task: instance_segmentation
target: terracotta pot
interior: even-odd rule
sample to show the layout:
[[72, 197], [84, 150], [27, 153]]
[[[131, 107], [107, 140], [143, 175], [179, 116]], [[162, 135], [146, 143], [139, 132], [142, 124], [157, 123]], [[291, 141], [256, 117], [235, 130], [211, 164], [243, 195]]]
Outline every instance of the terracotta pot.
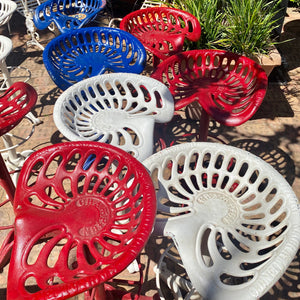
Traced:
[[260, 64], [265, 71], [267, 75], [268, 76], [269, 76], [274, 68], [281, 65], [281, 56], [276, 47], [272, 47], [274, 48], [266, 55], [261, 54], [251, 57], [253, 60]]

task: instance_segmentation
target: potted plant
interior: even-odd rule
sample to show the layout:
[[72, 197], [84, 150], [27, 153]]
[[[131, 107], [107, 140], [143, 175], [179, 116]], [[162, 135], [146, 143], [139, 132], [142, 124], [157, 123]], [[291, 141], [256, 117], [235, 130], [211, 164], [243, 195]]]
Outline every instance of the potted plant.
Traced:
[[225, 16], [222, 7], [222, 1], [218, 0], [175, 0], [173, 1], [169, 1], [169, 5], [172, 7], [187, 11], [193, 15], [199, 20], [201, 27], [201, 36], [200, 40], [194, 43], [187, 45], [188, 49], [209, 49], [220, 48], [219, 45], [223, 37], [224, 33], [224, 28]]
[[201, 24], [202, 32], [200, 41], [196, 44], [187, 46], [191, 49], [213, 49], [223, 49], [250, 57], [262, 65], [268, 75], [269, 75], [274, 67], [281, 64], [281, 57], [274, 45], [277, 43], [273, 35], [274, 31], [278, 25], [276, 17], [279, 10], [278, 6], [281, 0], [231, 0], [227, 1], [221, 0], [174, 0], [170, 5], [189, 12], [196, 16]]

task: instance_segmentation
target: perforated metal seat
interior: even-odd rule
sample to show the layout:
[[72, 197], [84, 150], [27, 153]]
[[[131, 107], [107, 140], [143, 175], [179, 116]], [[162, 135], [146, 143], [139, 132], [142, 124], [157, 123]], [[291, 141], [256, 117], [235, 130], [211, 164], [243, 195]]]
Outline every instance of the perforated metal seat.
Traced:
[[175, 106], [176, 111], [181, 109], [193, 103], [198, 103], [202, 109], [199, 114], [200, 118], [199, 138], [202, 142], [207, 140], [209, 121], [210, 117], [221, 124], [228, 126], [238, 126], [249, 120], [253, 116], [260, 106], [266, 93], [268, 84], [268, 79], [266, 74], [260, 66], [252, 60], [244, 56], [221, 50], [190, 50], [172, 56], [164, 60], [156, 69], [152, 74], [151, 77], [163, 82], [170, 90], [174, 98]]
[[[188, 277], [179, 279], [173, 270], [183, 270], [179, 260], [170, 259], [171, 266], [166, 264], [166, 252], [159, 266], [159, 280], [165, 279], [171, 288], [182, 284], [190, 298], [184, 299], [197, 299], [197, 293], [206, 299], [258, 299], [271, 288], [283, 274], [297, 253], [300, 243], [300, 213], [298, 200], [289, 184], [273, 167], [258, 157], [246, 151], [223, 144], [203, 142], [199, 143], [186, 143], [167, 148], [151, 156], [143, 162], [149, 171], [157, 190], [158, 211], [156, 219], [154, 234], [168, 236], [173, 239], [176, 250], [170, 248], [165, 250], [171, 255], [178, 253]], [[174, 278], [176, 282], [172, 285]]]
[[139, 39], [148, 51], [153, 54], [153, 63], [155, 67], [159, 62], [183, 50], [185, 40], [196, 41], [200, 39], [201, 33], [201, 27], [197, 18], [188, 12], [168, 7], [148, 7], [150, 8], [141, 9], [130, 13], [123, 18], [120, 24], [120, 29], [127, 31]]
[[53, 23], [55, 24], [61, 33], [64, 33], [76, 29], [80, 28], [85, 25], [92, 21], [97, 15], [106, 5], [106, 0], [48, 0], [38, 6], [35, 10], [33, 18], [36, 27], [41, 30], [45, 29]]
[[[0, 100], [0, 137], [6, 134], [21, 122], [21, 121], [25, 116], [32, 108], [35, 104], [37, 99], [37, 94], [33, 88], [29, 85], [25, 83], [19, 82], [21, 83], [16, 83], [8, 89], [5, 93], [1, 95]], [[13, 199], [15, 189], [5, 163], [0, 152], [0, 157], [1, 161], [0, 164], [1, 170], [0, 175], [0, 184], [5, 190], [9, 200], [10, 201], [14, 200]]]
[[[9, 87], [7, 91], [0, 96], [0, 136], [4, 136], [8, 134], [10, 130], [17, 126], [33, 107], [35, 105], [37, 98], [37, 94], [33, 87], [26, 83], [18, 82]], [[7, 164], [7, 158], [5, 162], [0, 151], [0, 185], [4, 190], [6, 195], [0, 201], [0, 207], [6, 207], [13, 202], [15, 191], [15, 185], [12, 179], [6, 164]], [[7, 235], [0, 247], [0, 266], [2, 267], [5, 262], [9, 259], [9, 255], [13, 244], [13, 224], [5, 224], [1, 223], [0, 229], [5, 235], [7, 231]], [[1, 219], [3, 216], [3, 211], [1, 211]]]
[[[103, 284], [124, 270], [128, 264], [135, 259], [144, 246], [152, 230], [156, 210], [155, 191], [150, 177], [143, 165], [126, 152], [110, 145], [94, 142], [67, 142], [46, 147], [37, 151], [27, 159], [22, 169], [16, 191], [14, 210], [16, 215], [15, 228], [15, 239], [9, 266], [7, 292], [7, 299], [66, 299], [100, 285], [99, 290], [104, 295]], [[86, 168], [86, 161], [95, 158]]]
[[0, 0], [0, 26], [2, 26], [8, 23], [11, 18], [13, 14], [16, 10], [17, 9], [17, 5], [14, 1], [8, 0]]
[[62, 34], [52, 40], [46, 47], [43, 53], [43, 60], [46, 68], [53, 80], [60, 89], [64, 90], [75, 83], [87, 78], [109, 72], [141, 73], [145, 67], [146, 59], [146, 52], [142, 44], [132, 35], [122, 30], [108, 27], [91, 27], [78, 29], [68, 33]]
[[144, 159], [153, 153], [153, 135], [155, 122], [163, 123], [170, 121], [173, 116], [174, 110], [173, 98], [167, 87], [160, 82], [146, 76], [129, 73], [112, 73], [97, 76], [81, 81], [67, 89], [57, 100], [54, 107], [53, 115], [56, 126], [65, 137], [72, 141], [85, 140], [90, 140], [108, 143], [118, 147], [130, 153], [136, 158], [140, 160]]
[[[24, 82], [30, 79], [31, 74], [26, 71], [27, 76], [19, 75], [18, 77], [17, 71], [14, 75], [15, 70], [24, 69], [19, 66], [17, 67], [7, 66], [6, 61], [7, 56], [11, 53], [13, 45], [11, 40], [7, 36], [0, 35], [0, 67], [1, 71], [0, 82], [0, 92], [8, 91], [0, 96], [0, 98], [3, 102], [2, 105], [4, 106], [11, 101], [11, 102], [18, 101], [18, 93], [25, 95], [23, 99], [27, 100], [31, 97], [36, 99], [37, 97], [36, 93], [32, 93], [28, 86], [22, 86], [21, 80], [25, 78]], [[4, 158], [10, 171], [15, 171], [22, 167], [25, 158], [33, 151], [29, 151], [26, 150], [21, 153], [16, 153], [16, 148], [28, 140], [35, 130], [35, 125], [40, 124], [41, 121], [37, 118], [29, 111], [26, 117], [31, 122], [27, 137], [24, 136], [16, 138], [14, 144], [11, 134], [1, 135], [6, 149], [0, 149], [0, 152], [4, 152]], [[23, 112], [21, 107], [14, 106], [15, 111], [11, 110], [10, 114], [17, 114], [19, 108]], [[18, 173], [15, 173], [14, 180], [16, 183]], [[17, 83], [15, 86], [14, 82]]]

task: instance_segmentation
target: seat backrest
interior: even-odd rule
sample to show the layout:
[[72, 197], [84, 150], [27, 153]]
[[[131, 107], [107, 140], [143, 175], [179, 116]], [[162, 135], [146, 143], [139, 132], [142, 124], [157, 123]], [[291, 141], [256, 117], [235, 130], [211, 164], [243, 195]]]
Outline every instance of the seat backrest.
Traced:
[[105, 27], [88, 27], [75, 30], [69, 33], [61, 34], [48, 43], [43, 53], [43, 59], [45, 66], [51, 77], [58, 87], [64, 90], [75, 83], [93, 76], [109, 72], [141, 73], [145, 67], [146, 59], [146, 51], [142, 44], [132, 35], [120, 29]]
[[30, 112], [37, 100], [37, 93], [33, 87], [27, 83], [23, 82], [16, 82], [11, 85], [0, 97], [0, 136], [6, 133], [19, 124], [25, 115]]
[[163, 59], [176, 53], [183, 50], [185, 38], [191, 41], [197, 41], [201, 35], [201, 27], [197, 18], [189, 13], [181, 10], [168, 7], [149, 7], [149, 8], [137, 10], [130, 13], [123, 18], [120, 24], [120, 29], [127, 31], [138, 38], [142, 42], [146, 49], [161, 59]]
[[92, 1], [88, 0], [48, 0], [40, 5], [36, 8], [34, 14], [33, 19], [35, 26], [39, 29], [46, 29], [53, 21], [61, 33], [63, 33], [74, 30], [80, 28], [93, 20], [97, 15], [106, 5], [106, 0], [96, 0]]
[[295, 256], [300, 246], [300, 209], [297, 198], [288, 182], [268, 163], [247, 151], [223, 144], [202, 142], [198, 143], [185, 143], [168, 148], [154, 154], [143, 162], [150, 173], [157, 190], [157, 214], [154, 234], [172, 237], [178, 250], [184, 266], [193, 285], [204, 299], [242, 299], [253, 300], [258, 299], [278, 281]]
[[[16, 191], [14, 210], [16, 215], [15, 228], [15, 239], [11, 257], [8, 275], [7, 299], [65, 299], [90, 289], [112, 278], [127, 267], [136, 257], [143, 248], [152, 230], [156, 210], [155, 193], [151, 179], [145, 167], [129, 154], [111, 145], [93, 142], [70, 142], [48, 146], [33, 153], [26, 161], [21, 171]], [[92, 157], [92, 161], [86, 168], [86, 161]], [[29, 288], [36, 285], [35, 291]]]
[[11, 18], [14, 12], [17, 8], [17, 4], [13, 1], [9, 0], [0, 0], [0, 26], [1, 26], [7, 23]]
[[231, 126], [237, 126], [245, 122], [251, 118], [260, 106], [267, 91], [268, 81], [267, 75], [259, 65], [248, 57], [221, 50], [190, 50], [178, 54], [168, 58], [161, 63], [150, 76], [166, 84], [169, 88], [174, 98], [175, 104], [175, 110], [181, 109], [194, 101], [198, 101], [208, 114], [218, 122], [224, 125]]
[[109, 143], [131, 153], [136, 158], [140, 160], [144, 159], [153, 153], [153, 142], [154, 122], [166, 123], [172, 119], [174, 111], [173, 97], [166, 86], [160, 82], [146, 76], [129, 73], [112, 73], [100, 75], [81, 81], [64, 91], [57, 100], [54, 107], [53, 115], [56, 126], [65, 137], [72, 141], [77, 140], [89, 140]]

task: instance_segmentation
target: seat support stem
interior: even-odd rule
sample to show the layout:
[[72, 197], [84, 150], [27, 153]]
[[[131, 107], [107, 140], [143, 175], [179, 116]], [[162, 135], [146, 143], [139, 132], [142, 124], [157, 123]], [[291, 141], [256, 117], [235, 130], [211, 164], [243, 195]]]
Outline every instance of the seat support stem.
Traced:
[[210, 117], [207, 112], [203, 109], [202, 109], [200, 121], [199, 137], [199, 141], [207, 141], [208, 132], [209, 126]]
[[13, 182], [8, 171], [5, 163], [3, 159], [1, 153], [0, 155], [0, 184], [4, 189], [6, 192], [8, 199], [12, 202], [14, 197], [15, 191], [15, 187]]
[[156, 68], [159, 64], [160, 62], [160, 58], [153, 54], [153, 67]]

